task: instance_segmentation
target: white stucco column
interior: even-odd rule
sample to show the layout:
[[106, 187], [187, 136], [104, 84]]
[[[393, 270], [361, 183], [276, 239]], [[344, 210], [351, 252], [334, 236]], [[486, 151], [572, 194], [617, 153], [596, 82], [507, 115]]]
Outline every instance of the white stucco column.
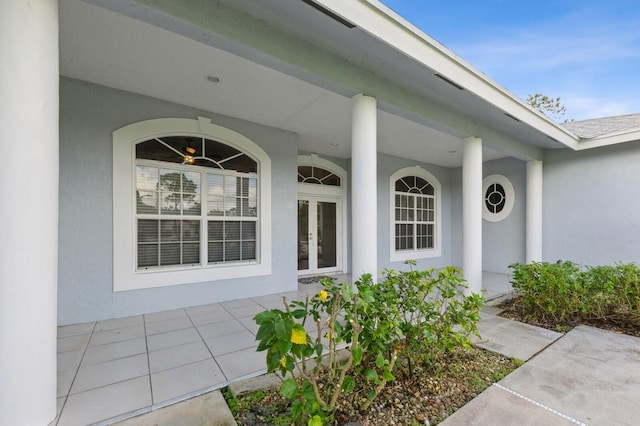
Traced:
[[354, 282], [364, 273], [371, 273], [376, 281], [377, 275], [377, 115], [377, 102], [375, 98], [360, 94], [352, 97], [352, 184], [351, 191], [352, 213], [352, 267], [351, 271]]
[[463, 230], [463, 272], [469, 287], [466, 293], [481, 293], [482, 287], [482, 204], [483, 200], [482, 187], [483, 174], [482, 169], [482, 140], [478, 138], [467, 138], [464, 142], [462, 175], [463, 173], [462, 186]]
[[57, 304], [59, 138], [58, 121], [59, 100], [58, 39], [58, 0], [5, 0], [0, 2], [0, 141], [3, 162], [0, 171], [0, 222], [2, 229], [0, 240], [0, 423], [8, 425], [46, 425], [56, 417], [56, 342]]
[[542, 214], [543, 192], [543, 165], [542, 161], [528, 161], [526, 169], [526, 251], [526, 263], [537, 262], [542, 261]]

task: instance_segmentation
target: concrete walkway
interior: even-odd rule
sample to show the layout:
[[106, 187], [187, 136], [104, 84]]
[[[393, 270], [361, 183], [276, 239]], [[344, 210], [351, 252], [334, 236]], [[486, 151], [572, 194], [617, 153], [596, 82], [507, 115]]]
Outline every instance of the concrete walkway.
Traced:
[[508, 425], [639, 425], [640, 414], [640, 339], [581, 325], [564, 335], [484, 313], [480, 325], [482, 339], [476, 345], [528, 361], [501, 381], [495, 384], [444, 421], [443, 426], [474, 425], [483, 426]]
[[[488, 306], [482, 310], [479, 328], [482, 338], [475, 341], [474, 345], [515, 358], [521, 359], [527, 362], [501, 381], [496, 383], [444, 421], [443, 426], [553, 425], [637, 425], [640, 412], [640, 339], [584, 326], [577, 327], [565, 335], [496, 316], [500, 309]], [[122, 426], [165, 425], [177, 424], [200, 425], [210, 424], [229, 425], [236, 424], [217, 390], [215, 395], [209, 394], [196, 398], [188, 405], [184, 402], [124, 422]], [[230, 384], [233, 392], [277, 386], [279, 381], [276, 375], [272, 374]], [[207, 407], [205, 397], [213, 401]], [[199, 415], [193, 415], [195, 409]]]

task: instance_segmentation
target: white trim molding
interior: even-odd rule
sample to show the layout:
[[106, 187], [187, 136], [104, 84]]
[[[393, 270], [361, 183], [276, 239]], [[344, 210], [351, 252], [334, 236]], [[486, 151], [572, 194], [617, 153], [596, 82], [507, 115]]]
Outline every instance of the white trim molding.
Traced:
[[[515, 201], [515, 190], [510, 180], [505, 175], [494, 174], [484, 178], [482, 191], [483, 197], [483, 219], [490, 222], [498, 222], [507, 218], [512, 211]], [[494, 212], [489, 209], [487, 205], [487, 192], [492, 185], [499, 184], [504, 191], [504, 194], [499, 193], [503, 198], [504, 204], [500, 211]]]
[[[270, 275], [272, 267], [271, 240], [271, 160], [265, 151], [255, 143], [244, 136], [230, 129], [213, 124], [208, 118], [199, 117], [195, 119], [169, 118], [147, 120], [122, 127], [113, 131], [113, 291], [123, 291], [246, 277]], [[203, 265], [195, 268], [160, 269], [147, 271], [136, 271], [135, 258], [135, 192], [133, 186], [135, 179], [135, 144], [156, 137], [177, 135], [203, 137], [219, 141], [243, 151], [254, 158], [258, 163], [258, 183], [259, 211], [257, 261], [247, 264], [224, 264], [212, 266]]]
[[[441, 185], [438, 179], [431, 173], [419, 166], [401, 168], [390, 176], [389, 185], [389, 208], [390, 214], [389, 218], [390, 234], [390, 261], [403, 261], [411, 259], [418, 259], [438, 257], [442, 255], [442, 239], [441, 192]], [[418, 176], [428, 181], [433, 187], [435, 192], [434, 196], [435, 200], [435, 224], [434, 228], [435, 236], [433, 249], [413, 250], [396, 251], [395, 246], [395, 182], [399, 179], [408, 176]]]
[[[298, 199], [308, 197], [324, 197], [328, 199], [334, 199], [339, 202], [340, 210], [337, 214], [340, 214], [340, 223], [338, 235], [340, 239], [340, 247], [338, 247], [339, 258], [336, 271], [345, 271], [348, 262], [347, 247], [348, 249], [347, 236], [349, 235], [348, 218], [347, 193], [347, 184], [348, 174], [346, 170], [329, 160], [320, 157], [316, 154], [298, 155], [298, 166], [313, 166], [321, 168], [331, 172], [335, 175], [340, 178], [340, 186], [321, 185], [306, 183], [298, 183], [297, 189]], [[336, 272], [332, 270], [325, 270], [328, 272]]]

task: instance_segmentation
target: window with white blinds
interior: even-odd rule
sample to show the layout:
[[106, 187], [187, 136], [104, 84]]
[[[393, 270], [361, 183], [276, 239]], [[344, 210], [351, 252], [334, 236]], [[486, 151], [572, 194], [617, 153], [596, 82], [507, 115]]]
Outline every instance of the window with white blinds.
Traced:
[[433, 175], [419, 166], [403, 168], [394, 173], [390, 179], [391, 207], [391, 228], [390, 257], [392, 261], [396, 261], [441, 256], [440, 222], [441, 196], [440, 183]]
[[257, 162], [246, 154], [222, 143], [203, 138], [173, 136], [165, 138], [156, 138], [139, 143], [136, 147], [135, 191], [136, 195], [136, 270], [147, 270], [166, 267], [198, 267], [235, 262], [256, 262], [258, 255], [258, 185]]

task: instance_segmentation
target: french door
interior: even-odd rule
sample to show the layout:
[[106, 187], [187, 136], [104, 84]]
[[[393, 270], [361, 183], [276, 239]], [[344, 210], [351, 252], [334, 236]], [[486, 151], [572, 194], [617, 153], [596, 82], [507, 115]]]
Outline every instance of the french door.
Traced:
[[341, 200], [337, 198], [299, 195], [298, 200], [298, 273], [301, 275], [340, 271], [342, 267], [341, 263], [342, 255], [342, 226], [341, 222], [342, 212]]

